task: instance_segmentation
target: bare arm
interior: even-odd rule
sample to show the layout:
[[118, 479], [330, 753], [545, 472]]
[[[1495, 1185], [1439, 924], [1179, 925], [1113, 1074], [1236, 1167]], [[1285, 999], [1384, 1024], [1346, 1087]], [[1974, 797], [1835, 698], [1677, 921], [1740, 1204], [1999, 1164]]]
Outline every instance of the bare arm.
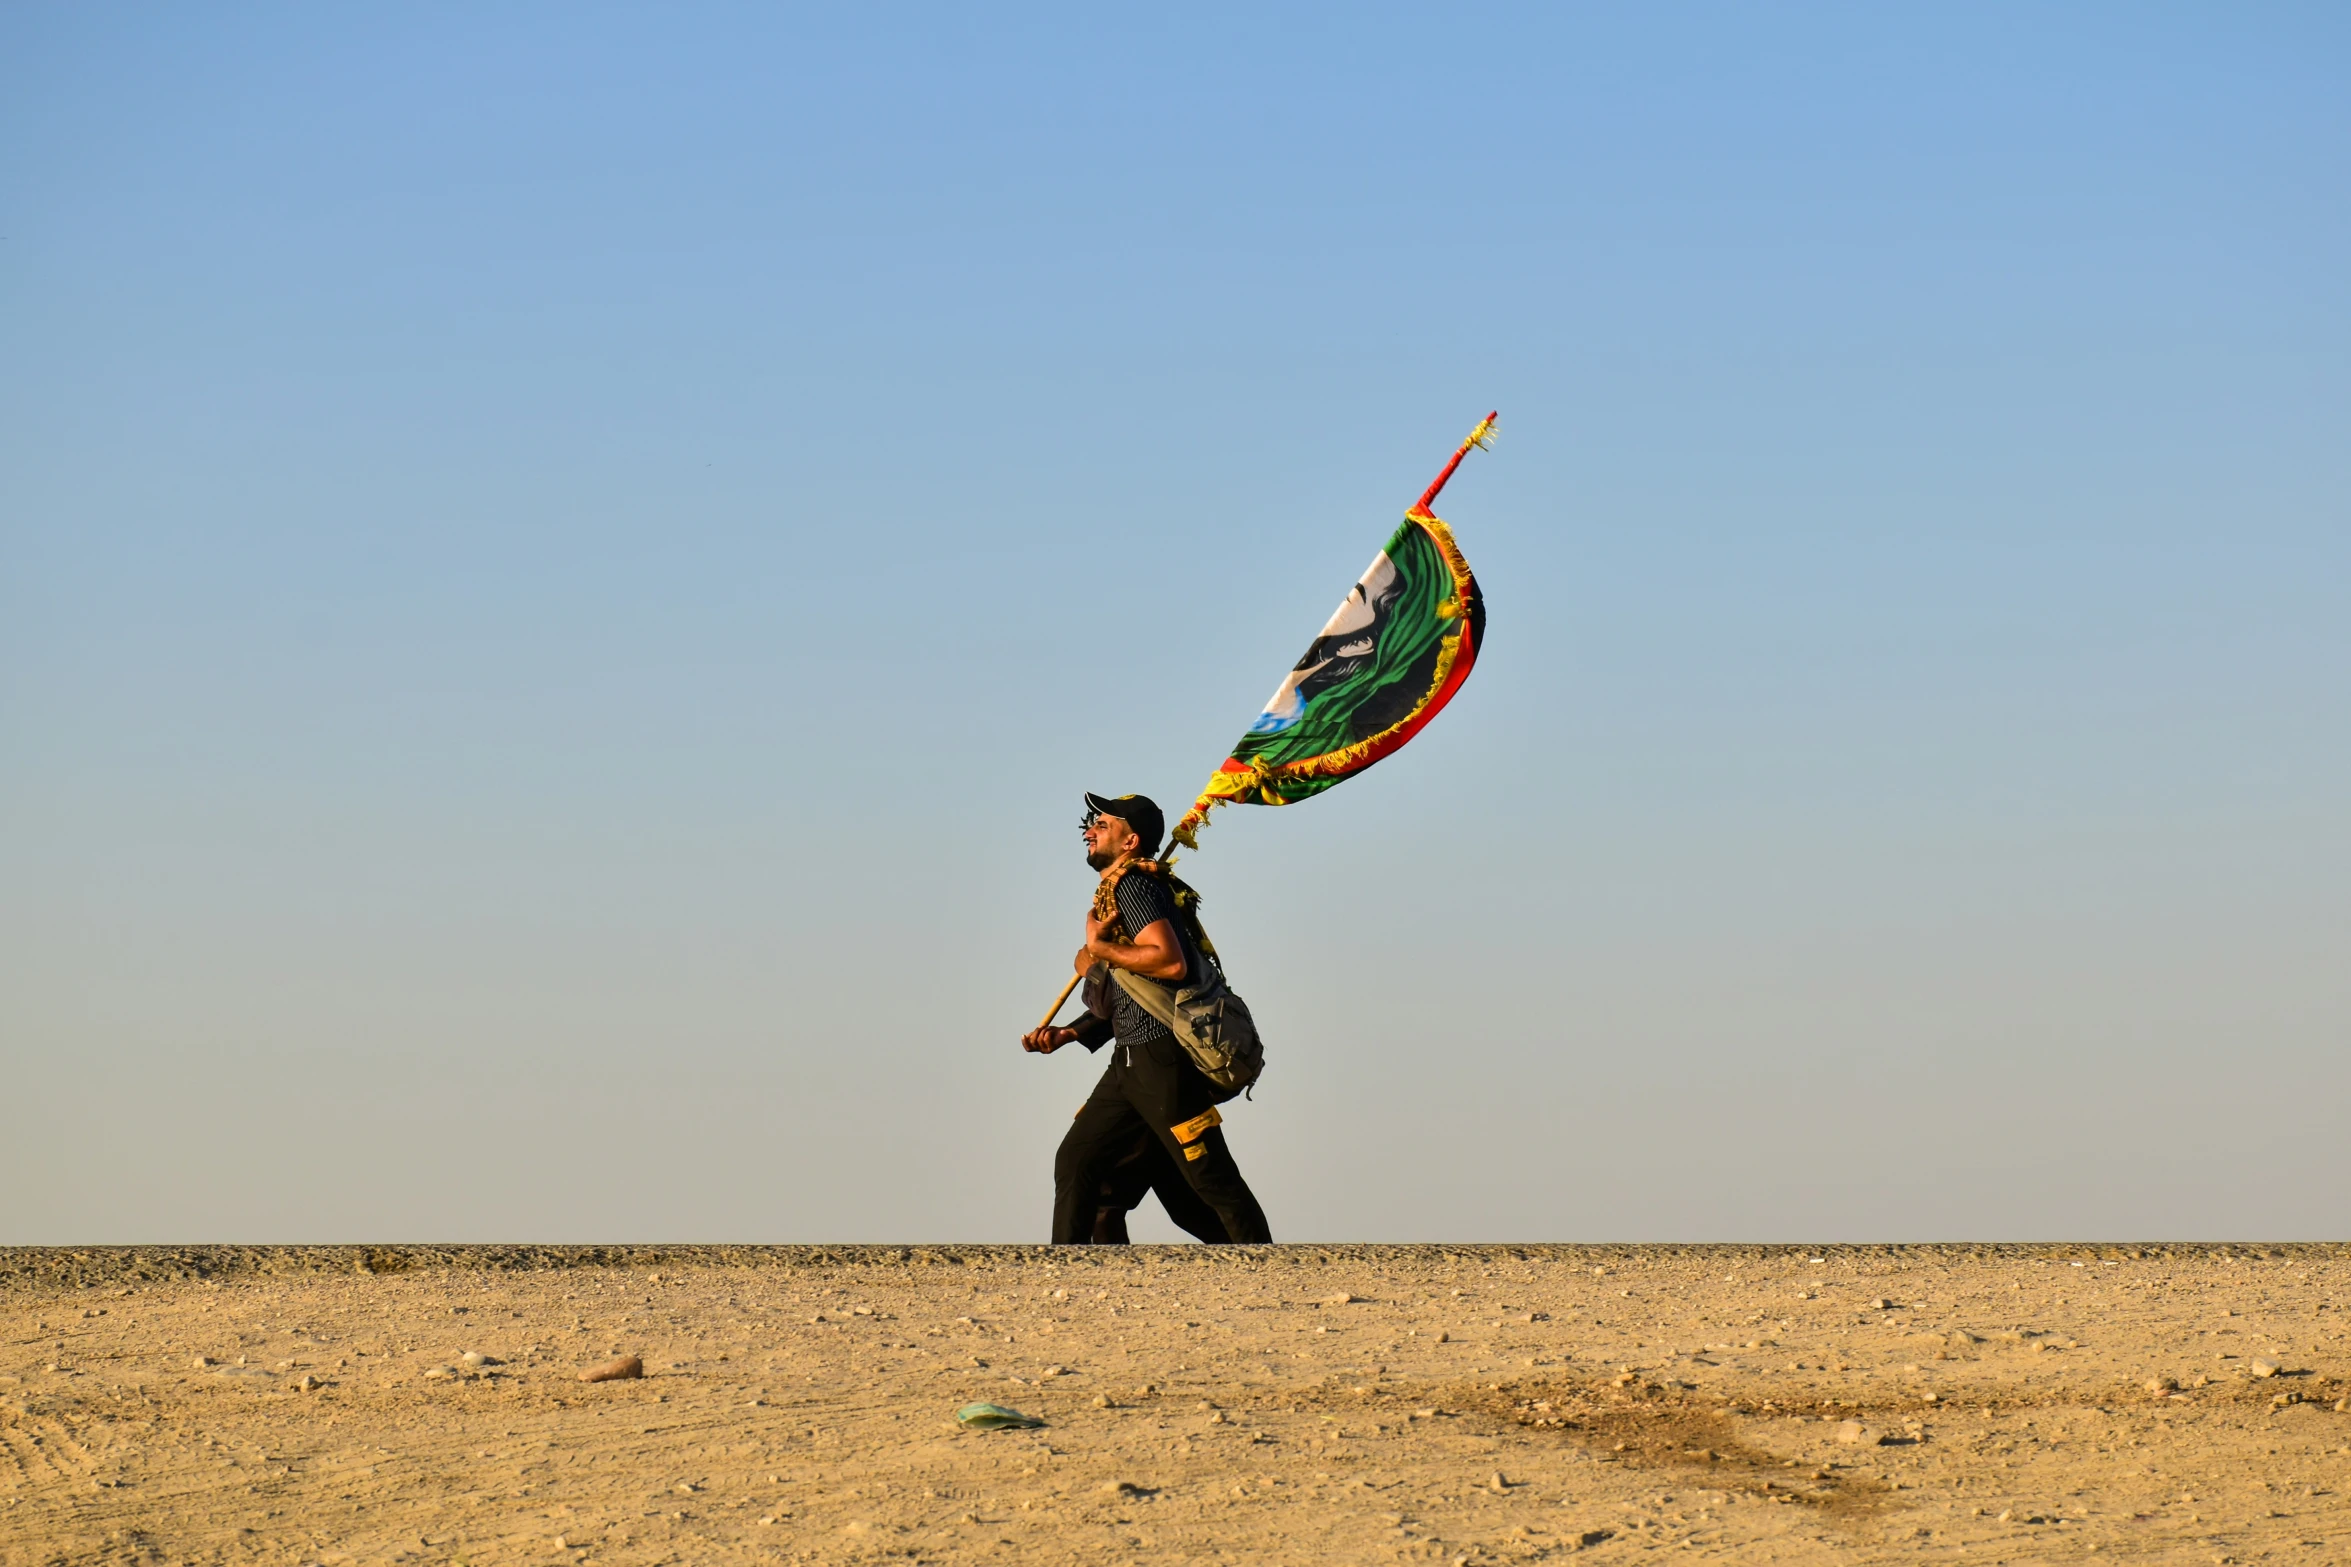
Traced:
[[1136, 934], [1133, 943], [1120, 943], [1102, 939], [1102, 923], [1089, 912], [1086, 923], [1087, 940], [1078, 957], [1081, 968], [1097, 960], [1160, 982], [1179, 980], [1185, 973], [1186, 961], [1171, 921], [1160, 918]]
[[[1103, 939], [1104, 922], [1089, 912], [1086, 918], [1086, 940], [1075, 956], [1074, 966], [1081, 973], [1097, 961], [1165, 983], [1180, 980], [1187, 969], [1184, 954], [1171, 921], [1162, 918], [1145, 927], [1130, 944]], [[1029, 1052], [1049, 1054], [1081, 1036], [1080, 1029], [1046, 1026], [1023, 1035], [1023, 1048]]]

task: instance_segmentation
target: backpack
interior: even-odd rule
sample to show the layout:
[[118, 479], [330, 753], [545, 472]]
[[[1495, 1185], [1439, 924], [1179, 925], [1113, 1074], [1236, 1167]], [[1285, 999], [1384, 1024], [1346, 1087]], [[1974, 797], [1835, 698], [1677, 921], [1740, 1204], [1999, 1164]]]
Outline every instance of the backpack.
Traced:
[[1196, 1066], [1228, 1099], [1252, 1087], [1262, 1074], [1265, 1052], [1248, 1006], [1227, 984], [1220, 968], [1210, 962], [1201, 984], [1174, 988], [1124, 970], [1112, 969], [1112, 978], [1143, 1010], [1164, 1025]]

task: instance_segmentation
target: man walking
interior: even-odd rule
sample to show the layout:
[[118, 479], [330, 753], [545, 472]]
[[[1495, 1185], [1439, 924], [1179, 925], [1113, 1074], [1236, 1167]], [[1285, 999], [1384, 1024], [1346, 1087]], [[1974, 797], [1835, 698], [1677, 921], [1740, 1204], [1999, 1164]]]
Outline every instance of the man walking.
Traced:
[[1202, 1075], [1173, 1035], [1118, 984], [1110, 971], [1123, 970], [1177, 989], [1200, 978], [1205, 962], [1155, 861], [1165, 823], [1157, 804], [1138, 794], [1109, 799], [1089, 793], [1083, 827], [1088, 864], [1101, 873], [1109, 897], [1097, 896], [1074, 967], [1088, 975], [1088, 1014], [1077, 1027], [1042, 1027], [1023, 1037], [1024, 1049], [1047, 1054], [1074, 1040], [1093, 1050], [1114, 1037], [1113, 1058], [1057, 1150], [1052, 1238], [1055, 1244], [1085, 1244], [1093, 1238], [1104, 1184], [1143, 1135], [1155, 1139], [1235, 1243], [1270, 1242], [1267, 1220], [1226, 1146], [1217, 1105], [1233, 1096]]

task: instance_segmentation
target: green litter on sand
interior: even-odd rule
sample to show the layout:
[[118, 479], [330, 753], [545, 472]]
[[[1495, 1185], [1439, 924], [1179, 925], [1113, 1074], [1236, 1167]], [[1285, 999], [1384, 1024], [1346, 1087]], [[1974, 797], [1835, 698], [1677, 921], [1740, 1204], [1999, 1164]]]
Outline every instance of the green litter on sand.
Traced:
[[1006, 1429], [1044, 1427], [1045, 1421], [1005, 1407], [988, 1403], [972, 1403], [957, 1411], [956, 1419], [964, 1428], [983, 1431]]

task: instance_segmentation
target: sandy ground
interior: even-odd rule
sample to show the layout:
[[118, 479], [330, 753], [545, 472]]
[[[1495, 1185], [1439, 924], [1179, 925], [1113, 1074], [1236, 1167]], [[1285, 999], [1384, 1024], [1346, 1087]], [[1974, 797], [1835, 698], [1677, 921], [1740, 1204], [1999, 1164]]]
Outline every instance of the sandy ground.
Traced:
[[[1747, 1562], [2351, 1561], [2351, 1370], [2344, 1247], [1299, 1247], [1262, 1248], [412, 1248], [0, 1251], [0, 1563], [428, 1563], [1621, 1561], [1662, 1555]], [[975, 1434], [951, 1418], [974, 1399], [1041, 1415], [1044, 1429]], [[644, 1380], [582, 1385], [575, 1371], [619, 1352], [643, 1356]]]

